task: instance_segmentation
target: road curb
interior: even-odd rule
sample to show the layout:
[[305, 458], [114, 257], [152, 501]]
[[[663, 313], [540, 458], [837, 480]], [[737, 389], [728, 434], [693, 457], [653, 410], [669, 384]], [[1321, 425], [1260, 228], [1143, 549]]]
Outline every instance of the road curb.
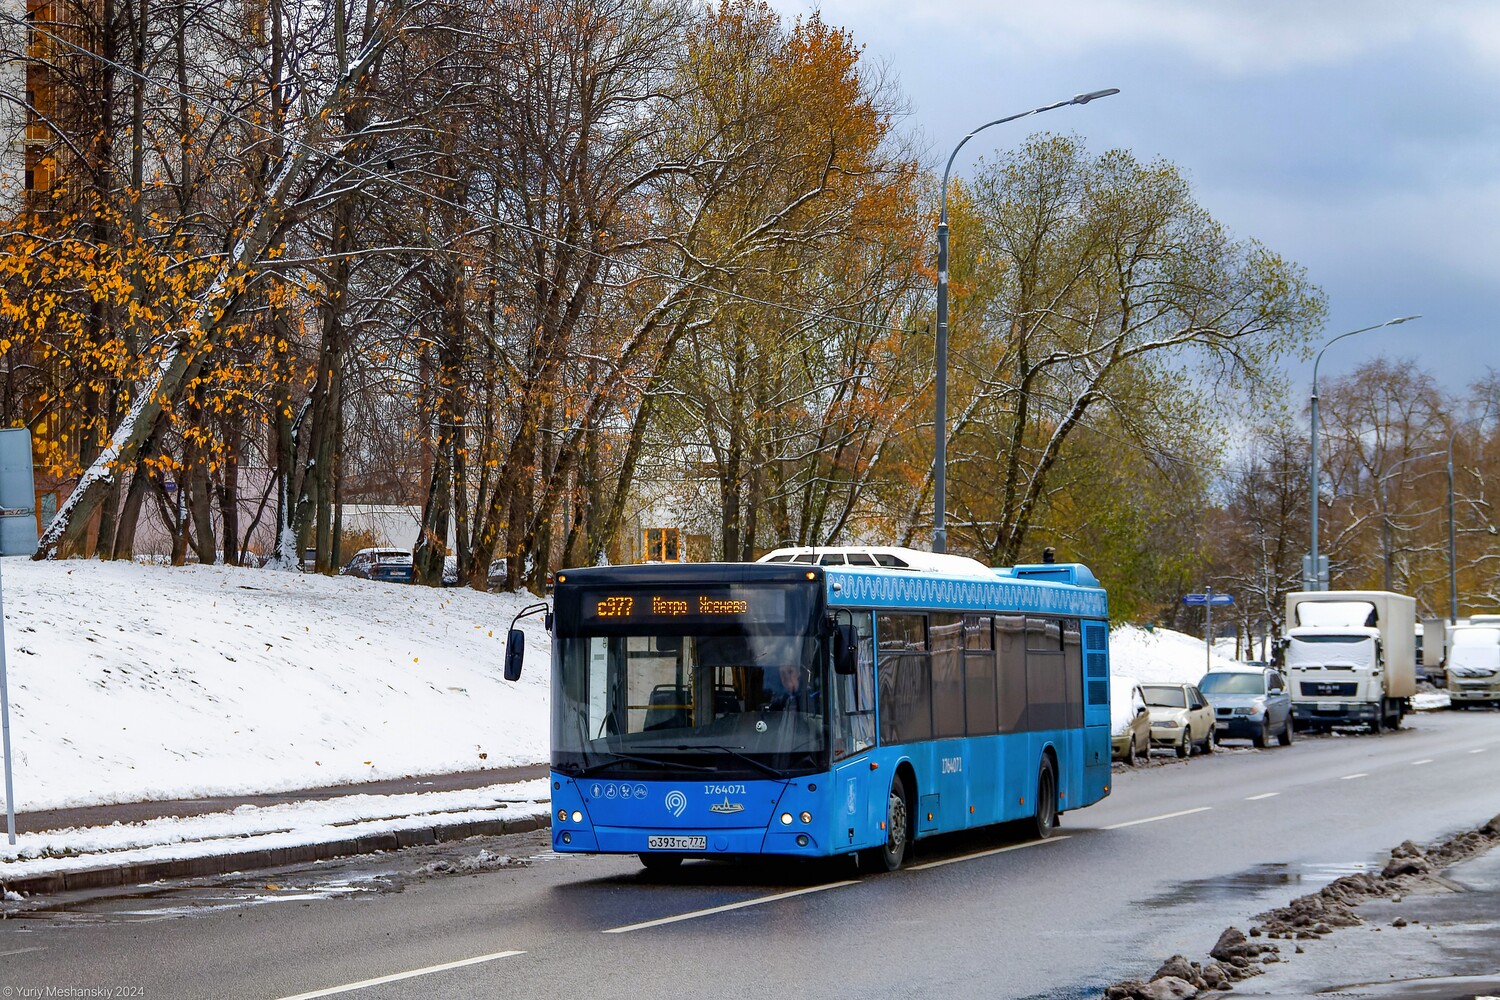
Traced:
[[0, 874], [0, 894], [48, 895], [75, 890], [98, 889], [167, 879], [207, 876], [245, 870], [265, 869], [466, 839], [475, 836], [494, 836], [535, 831], [550, 826], [550, 815], [488, 820], [412, 828], [354, 838], [289, 847], [251, 850], [210, 856], [105, 866], [9, 879]]

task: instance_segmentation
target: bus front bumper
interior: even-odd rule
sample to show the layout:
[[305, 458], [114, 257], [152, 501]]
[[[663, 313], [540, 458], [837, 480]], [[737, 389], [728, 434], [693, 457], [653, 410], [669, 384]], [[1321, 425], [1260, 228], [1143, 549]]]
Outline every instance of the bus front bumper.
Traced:
[[808, 829], [768, 830], [762, 828], [649, 830], [638, 828], [592, 827], [553, 824], [553, 849], [560, 853], [673, 854], [687, 857], [705, 857], [772, 854], [799, 857], [816, 857], [828, 853], [827, 845], [820, 844], [815, 834]]

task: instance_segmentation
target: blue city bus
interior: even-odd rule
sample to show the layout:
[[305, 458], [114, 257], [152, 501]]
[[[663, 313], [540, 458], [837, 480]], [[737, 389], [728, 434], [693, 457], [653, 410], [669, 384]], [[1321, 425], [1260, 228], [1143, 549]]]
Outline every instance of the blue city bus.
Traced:
[[[1020, 819], [1038, 837], [1049, 837], [1061, 812], [1094, 803], [1109, 793], [1110, 745], [1106, 592], [1083, 564], [1045, 564], [996, 569], [959, 557], [888, 548], [780, 550], [753, 564], [661, 564], [572, 569], [557, 574], [549, 623], [552, 634], [552, 842], [557, 852], [638, 854], [646, 868], [669, 868], [688, 858], [858, 856], [860, 866], [894, 871], [918, 838]], [[507, 677], [520, 676], [522, 634], [513, 628], [507, 650]]]

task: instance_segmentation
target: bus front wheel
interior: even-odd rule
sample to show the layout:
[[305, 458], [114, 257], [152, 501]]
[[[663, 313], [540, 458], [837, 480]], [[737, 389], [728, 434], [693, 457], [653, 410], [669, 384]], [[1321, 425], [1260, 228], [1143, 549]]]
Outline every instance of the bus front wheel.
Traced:
[[1038, 839], [1048, 839], [1054, 831], [1057, 823], [1057, 781], [1054, 767], [1050, 756], [1043, 756], [1039, 770], [1032, 831]]
[[893, 779], [888, 796], [885, 844], [864, 853], [872, 868], [889, 872], [898, 870], [904, 862], [908, 848], [910, 815], [903, 779], [898, 774]]

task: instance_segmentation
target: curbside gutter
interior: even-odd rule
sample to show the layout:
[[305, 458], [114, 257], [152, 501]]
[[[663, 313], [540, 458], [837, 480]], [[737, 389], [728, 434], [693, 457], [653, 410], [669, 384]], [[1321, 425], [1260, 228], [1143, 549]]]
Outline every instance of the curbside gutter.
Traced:
[[30, 895], [50, 895], [68, 891], [106, 888], [166, 879], [208, 876], [238, 871], [271, 868], [468, 839], [475, 836], [495, 836], [528, 832], [550, 827], [550, 815], [543, 815], [417, 827], [347, 839], [199, 857], [117, 865], [6, 879], [0, 873], [0, 899], [7, 893]]

